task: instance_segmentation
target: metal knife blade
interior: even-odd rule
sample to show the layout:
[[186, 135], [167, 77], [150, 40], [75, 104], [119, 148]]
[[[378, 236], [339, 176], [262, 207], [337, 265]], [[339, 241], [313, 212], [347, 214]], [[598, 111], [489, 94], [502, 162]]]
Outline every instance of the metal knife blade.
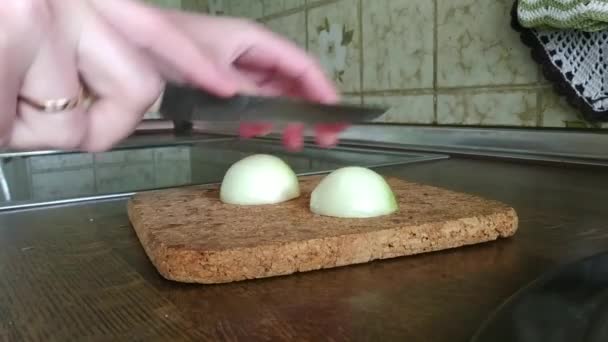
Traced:
[[313, 124], [324, 123], [358, 123], [369, 122], [386, 112], [387, 108], [373, 107], [366, 107], [351, 105], [326, 105], [284, 98], [239, 95], [229, 98], [220, 98], [200, 90], [185, 86], [167, 85], [161, 101], [160, 112], [165, 118], [179, 121], [232, 122], [260, 122], [281, 123], [296, 122]]

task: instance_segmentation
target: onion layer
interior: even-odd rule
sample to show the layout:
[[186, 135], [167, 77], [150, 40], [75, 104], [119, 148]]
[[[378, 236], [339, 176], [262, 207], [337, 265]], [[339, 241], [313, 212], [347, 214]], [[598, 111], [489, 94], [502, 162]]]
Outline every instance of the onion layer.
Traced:
[[398, 205], [395, 197], [389, 185], [381, 175], [369, 169], [361, 167], [346, 167], [336, 170], [325, 177], [311, 193], [310, 209], [314, 214], [343, 218], [367, 218], [388, 215], [398, 210]]
[[246, 205], [255, 205], [274, 204], [287, 201], [296, 198], [300, 196], [300, 190], [297, 176], [287, 163], [279, 158], [274, 156], [263, 154], [256, 154], [242, 159], [232, 165], [226, 173], [222, 182], [220, 190], [220, 200], [225, 203], [229, 204]]

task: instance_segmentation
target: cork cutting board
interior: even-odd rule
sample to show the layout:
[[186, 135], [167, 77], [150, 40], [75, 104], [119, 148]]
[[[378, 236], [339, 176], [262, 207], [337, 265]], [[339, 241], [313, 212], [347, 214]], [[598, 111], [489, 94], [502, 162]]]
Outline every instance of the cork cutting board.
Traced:
[[309, 195], [320, 179], [320, 175], [301, 178], [302, 197], [277, 205], [253, 206], [226, 205], [219, 201], [219, 190], [196, 186], [143, 193], [133, 196], [128, 203], [128, 214], [135, 231], [149, 258], [161, 275], [168, 279], [183, 282], [212, 284], [267, 277], [368, 262], [373, 260], [398, 257], [440, 250], [495, 240], [513, 235], [519, 226], [515, 210], [498, 202], [471, 195], [414, 183], [394, 178], [387, 179], [398, 199], [400, 211], [388, 216], [364, 219], [342, 219], [313, 215], [308, 208]]

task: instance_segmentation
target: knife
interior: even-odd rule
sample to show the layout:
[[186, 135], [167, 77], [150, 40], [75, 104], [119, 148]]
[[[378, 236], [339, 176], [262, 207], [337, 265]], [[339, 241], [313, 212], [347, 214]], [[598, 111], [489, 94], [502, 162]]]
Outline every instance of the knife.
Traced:
[[221, 98], [191, 87], [168, 84], [161, 99], [159, 113], [167, 119], [183, 122], [193, 122], [197, 121], [212, 122], [261, 122], [282, 123], [295, 122], [313, 124], [344, 123], [360, 123], [369, 122], [386, 112], [386, 108], [367, 106], [343, 105], [327, 105], [279, 97], [262, 97], [243, 95], [239, 95], [229, 98]]

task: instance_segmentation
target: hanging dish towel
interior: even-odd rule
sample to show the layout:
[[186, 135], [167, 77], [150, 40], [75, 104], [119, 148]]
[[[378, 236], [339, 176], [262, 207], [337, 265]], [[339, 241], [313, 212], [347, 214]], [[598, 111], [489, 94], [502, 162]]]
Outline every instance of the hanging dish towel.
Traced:
[[608, 0], [516, 0], [512, 12], [512, 27], [520, 33], [522, 41], [531, 49], [534, 60], [542, 66], [543, 75], [554, 85], [554, 89], [558, 94], [567, 98], [568, 103], [580, 111], [584, 119], [591, 124], [608, 121]]
[[586, 31], [596, 31], [608, 28], [608, 0], [519, 0], [517, 13], [521, 26], [528, 28], [547, 28], [576, 29]]

